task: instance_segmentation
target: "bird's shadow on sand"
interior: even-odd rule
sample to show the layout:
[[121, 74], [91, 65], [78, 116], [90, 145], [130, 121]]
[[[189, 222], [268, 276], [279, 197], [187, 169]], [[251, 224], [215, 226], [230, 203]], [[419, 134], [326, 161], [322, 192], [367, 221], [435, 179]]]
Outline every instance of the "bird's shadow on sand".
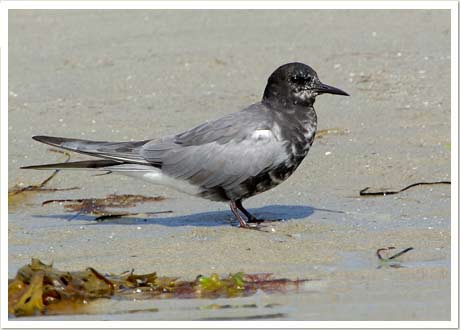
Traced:
[[[139, 216], [135, 216], [112, 218], [101, 221], [96, 221], [96, 217], [84, 214], [76, 216], [71, 214], [37, 215], [34, 217], [61, 219], [75, 221], [90, 221], [97, 225], [112, 224], [128, 225], [151, 224], [156, 224], [173, 227], [186, 226], [208, 227], [217, 226], [227, 226], [231, 224], [236, 226], [237, 222], [230, 211], [217, 211], [215, 212], [207, 212], [178, 216], [164, 216], [160, 214], [156, 216], [147, 214], [143, 218], [140, 213]], [[316, 209], [312, 207], [299, 205], [272, 205], [248, 210], [257, 217], [262, 219], [273, 220], [285, 220], [302, 219], [308, 217], [314, 213]]]

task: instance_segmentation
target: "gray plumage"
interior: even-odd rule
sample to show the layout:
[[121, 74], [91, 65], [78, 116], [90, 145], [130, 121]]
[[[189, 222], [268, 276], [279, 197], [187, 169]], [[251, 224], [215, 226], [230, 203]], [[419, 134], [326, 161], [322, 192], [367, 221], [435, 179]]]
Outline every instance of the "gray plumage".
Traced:
[[[242, 207], [241, 201], [256, 194], [267, 190], [281, 183], [293, 173], [307, 154], [313, 142], [317, 125], [317, 119], [313, 104], [316, 96], [322, 93], [348, 95], [343, 91], [321, 83], [312, 68], [300, 63], [291, 63], [278, 68], [270, 77], [261, 102], [254, 104], [239, 112], [230, 114], [213, 121], [206, 122], [183, 133], [145, 141], [127, 142], [88, 141], [84, 140], [42, 136], [34, 136], [35, 140], [61, 148], [104, 159], [70, 163], [42, 165], [25, 167], [36, 169], [65, 168], [95, 169], [137, 177], [159, 184], [167, 185], [190, 194], [216, 201], [231, 201], [232, 211], [239, 208], [247, 217], [249, 222], [259, 221]], [[236, 214], [242, 228], [247, 226], [245, 220]]]

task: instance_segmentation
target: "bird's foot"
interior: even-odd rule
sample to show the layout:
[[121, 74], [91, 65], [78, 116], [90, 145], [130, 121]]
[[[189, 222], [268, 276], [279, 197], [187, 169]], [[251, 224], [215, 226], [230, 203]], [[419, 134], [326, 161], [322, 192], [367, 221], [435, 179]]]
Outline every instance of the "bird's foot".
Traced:
[[243, 224], [240, 223], [240, 228], [249, 229], [255, 230], [268, 233], [273, 231], [273, 227], [271, 230], [269, 230], [271, 226], [270, 227], [269, 223], [274, 222], [282, 221], [282, 219], [264, 219], [253, 218], [249, 219]]
[[[264, 222], [278, 221], [280, 220], [269, 220], [259, 219], [254, 216], [247, 211], [241, 204], [241, 200], [238, 200], [234, 202], [233, 201], [230, 203], [230, 207], [235, 217], [238, 221], [239, 223], [239, 227], [245, 229], [253, 229], [261, 231], [265, 231], [261, 229], [263, 226], [259, 225]], [[238, 211], [238, 209], [241, 210], [246, 217], [246, 219], [244, 219]]]
[[267, 232], [264, 228], [266, 227], [264, 226], [263, 226], [258, 223], [247, 223], [247, 221], [244, 225], [242, 224], [239, 225], [239, 228], [246, 229], [255, 230], [263, 232]]

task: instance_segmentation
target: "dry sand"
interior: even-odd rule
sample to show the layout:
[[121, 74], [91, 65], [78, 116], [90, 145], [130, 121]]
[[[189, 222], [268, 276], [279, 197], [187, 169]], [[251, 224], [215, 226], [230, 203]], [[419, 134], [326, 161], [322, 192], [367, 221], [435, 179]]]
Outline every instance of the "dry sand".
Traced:
[[[317, 70], [322, 81], [350, 92], [351, 97], [320, 96], [315, 105], [319, 119], [319, 129], [340, 128], [347, 134], [331, 134], [316, 140], [307, 158], [287, 182], [245, 203], [257, 215], [288, 220], [267, 225], [268, 232], [244, 230], [230, 225], [231, 214], [226, 204], [205, 201], [131, 179], [112, 175], [95, 177], [83, 172], [59, 173], [50, 187], [80, 186], [81, 190], [40, 194], [9, 210], [9, 278], [34, 256], [61, 269], [77, 270], [92, 266], [101, 271], [118, 273], [135, 268], [137, 272], [150, 272], [193, 279], [197, 274], [247, 272], [272, 272], [278, 277], [315, 279], [300, 293], [267, 295], [262, 292], [242, 299], [138, 301], [98, 301], [92, 307], [100, 314], [38, 318], [74, 320], [98, 319], [189, 320], [216, 318], [258, 318], [290, 320], [449, 320], [450, 312], [450, 185], [416, 187], [400, 194], [373, 198], [359, 198], [359, 190], [366, 186], [400, 188], [418, 181], [450, 180], [450, 19], [448, 11], [366, 11], [144, 11], [40, 11], [10, 11], [9, 55], [9, 185], [38, 183], [48, 172], [18, 170], [20, 166], [56, 161], [61, 156], [47, 152], [47, 147], [31, 140], [31, 136], [40, 134], [104, 140], [138, 140], [179, 132], [203, 121], [236, 111], [260, 99], [268, 75], [279, 65], [293, 61], [305, 62]], [[71, 221], [61, 205], [40, 206], [42, 201], [52, 198], [102, 197], [114, 193], [167, 196], [165, 201], [137, 206], [136, 211], [173, 210], [172, 215], [124, 219], [96, 223], [91, 216], [81, 216]], [[380, 267], [374, 251], [386, 246], [415, 249], [401, 258], [402, 268]], [[211, 304], [257, 304], [257, 308], [211, 310], [199, 308]], [[126, 310], [156, 308], [159, 310], [126, 314]]]

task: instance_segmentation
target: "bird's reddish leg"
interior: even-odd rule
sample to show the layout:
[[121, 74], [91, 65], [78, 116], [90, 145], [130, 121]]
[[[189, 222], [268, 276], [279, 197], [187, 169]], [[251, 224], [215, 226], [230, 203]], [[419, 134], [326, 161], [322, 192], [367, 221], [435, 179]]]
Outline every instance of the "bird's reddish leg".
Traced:
[[254, 224], [252, 223], [259, 224], [263, 222], [265, 223], [281, 221], [283, 219], [261, 219], [257, 218], [250, 213], [242, 206], [242, 201], [240, 200], [236, 200], [235, 203], [236, 207], [244, 213], [247, 218], [247, 224]]
[[230, 202], [230, 207], [232, 212], [235, 216], [239, 222], [241, 228], [250, 228], [250, 227], [238, 212], [238, 208], [235, 202], [233, 201]]
[[250, 213], [244, 208], [242, 204], [242, 200], [236, 200], [235, 203], [236, 207], [243, 212], [243, 213], [247, 218], [248, 219], [247, 223], [260, 223], [264, 221], [265, 220], [258, 219]]

